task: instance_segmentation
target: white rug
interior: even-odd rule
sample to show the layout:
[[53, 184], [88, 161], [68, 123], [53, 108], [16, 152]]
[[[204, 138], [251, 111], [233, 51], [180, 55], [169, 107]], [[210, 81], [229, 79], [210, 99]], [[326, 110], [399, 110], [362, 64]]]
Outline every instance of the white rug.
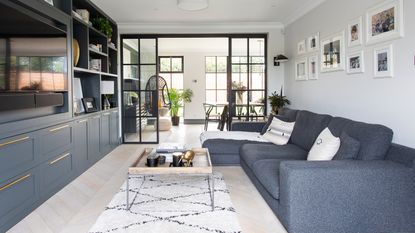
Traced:
[[221, 233], [236, 233], [241, 231], [236, 214], [230, 199], [229, 193], [222, 175], [217, 173], [214, 175], [215, 181], [215, 186], [214, 190], [215, 198], [215, 210], [212, 212], [210, 193], [207, 178], [203, 177], [185, 176], [147, 176], [144, 182], [142, 177], [130, 177], [130, 203], [133, 203], [129, 211], [125, 210], [126, 206], [126, 182], [121, 188], [90, 230], [90, 233], [123, 232], [146, 233], [206, 233], [210, 232]]

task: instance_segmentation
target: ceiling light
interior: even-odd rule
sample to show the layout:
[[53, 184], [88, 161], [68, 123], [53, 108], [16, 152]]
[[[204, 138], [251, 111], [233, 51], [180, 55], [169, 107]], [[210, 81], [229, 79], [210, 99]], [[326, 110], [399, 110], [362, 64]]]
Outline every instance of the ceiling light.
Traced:
[[208, 0], [177, 0], [177, 4], [180, 9], [190, 11], [195, 11], [202, 10], [208, 8], [209, 5]]

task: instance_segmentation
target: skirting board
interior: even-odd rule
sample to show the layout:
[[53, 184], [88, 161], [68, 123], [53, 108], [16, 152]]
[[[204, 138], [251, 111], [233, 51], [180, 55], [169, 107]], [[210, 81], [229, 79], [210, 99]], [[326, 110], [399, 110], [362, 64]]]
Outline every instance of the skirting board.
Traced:
[[205, 120], [203, 119], [184, 119], [184, 124], [204, 124], [205, 122]]

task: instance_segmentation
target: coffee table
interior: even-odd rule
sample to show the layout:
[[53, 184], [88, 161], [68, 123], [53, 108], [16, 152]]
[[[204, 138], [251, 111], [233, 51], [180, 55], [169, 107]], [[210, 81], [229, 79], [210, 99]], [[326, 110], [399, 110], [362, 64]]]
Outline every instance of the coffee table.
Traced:
[[[161, 175], [177, 175], [206, 176], [208, 180], [209, 192], [210, 192], [212, 212], [214, 209], [214, 185], [213, 170], [209, 152], [207, 148], [199, 148], [191, 149], [195, 152], [195, 156], [193, 160], [193, 167], [169, 167], [170, 163], [166, 163], [157, 167], [148, 167], [145, 165], [147, 160], [148, 155], [153, 151], [153, 148], [145, 148], [136, 161], [128, 170], [126, 188], [126, 209], [129, 210], [131, 206], [130, 207], [129, 194], [129, 178], [133, 176], [138, 176], [143, 177], [143, 181], [140, 186], [138, 192], [139, 192], [146, 179], [146, 176]], [[136, 197], [136, 194], [133, 201]]]

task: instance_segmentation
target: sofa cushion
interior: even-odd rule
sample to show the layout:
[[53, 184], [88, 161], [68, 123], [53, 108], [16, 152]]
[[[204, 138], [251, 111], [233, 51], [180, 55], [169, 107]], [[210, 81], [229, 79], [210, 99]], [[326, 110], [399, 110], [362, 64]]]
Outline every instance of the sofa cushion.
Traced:
[[362, 160], [384, 160], [391, 143], [393, 135], [393, 131], [389, 128], [382, 125], [364, 123], [350, 120], [345, 118], [335, 117], [330, 121], [329, 128], [335, 136], [341, 135], [342, 131], [346, 133], [351, 137], [352, 137], [360, 142], [360, 149], [358, 154], [357, 159]]
[[291, 142], [296, 145], [299, 146], [305, 150], [309, 151], [314, 143], [316, 139], [323, 129], [327, 127], [332, 117], [328, 115], [323, 115], [314, 113], [307, 111], [300, 111], [297, 116], [295, 126], [291, 138]]
[[353, 160], [357, 158], [359, 150], [360, 150], [360, 142], [357, 140], [349, 136], [347, 133], [343, 132], [340, 136], [341, 145], [338, 151], [334, 157], [333, 160]]
[[246, 144], [241, 146], [240, 153], [241, 159], [246, 163], [248, 167], [252, 169], [253, 164], [258, 160], [269, 159], [295, 160], [306, 160], [308, 152], [297, 146], [293, 144], [288, 144], [280, 146], [272, 144]]
[[255, 142], [247, 140], [241, 140], [221, 139], [210, 139], [205, 141], [204, 141], [202, 145], [203, 148], [208, 148], [211, 155], [212, 154], [239, 154], [240, 149], [242, 145], [250, 143], [263, 144], [272, 144], [268, 142]]
[[296, 121], [297, 115], [299, 111], [300, 110], [295, 110], [288, 108], [283, 108], [278, 111], [279, 116], [280, 115], [286, 117], [288, 122], [292, 122]]
[[268, 129], [272, 122], [274, 118], [275, 117], [280, 120], [286, 122], [290, 122], [288, 118], [289, 117], [287, 117], [280, 115], [276, 115], [270, 114], [269, 118], [268, 116], [268, 120], [267, 122], [262, 129], [260, 135], [264, 135]]
[[287, 144], [291, 136], [293, 128], [294, 128], [295, 122], [291, 122], [291, 123], [283, 121], [275, 117], [267, 130], [267, 131], [263, 136], [264, 139], [268, 140], [268, 141], [277, 145], [283, 145]]
[[271, 196], [276, 199], [279, 199], [279, 172], [280, 162], [283, 160], [273, 159], [268, 159], [264, 160], [260, 160], [254, 163], [252, 170], [258, 180]]
[[327, 127], [320, 134], [317, 138], [313, 146], [308, 154], [307, 160], [310, 161], [331, 161], [338, 151], [340, 147], [341, 142], [339, 137], [335, 137], [330, 131]]

